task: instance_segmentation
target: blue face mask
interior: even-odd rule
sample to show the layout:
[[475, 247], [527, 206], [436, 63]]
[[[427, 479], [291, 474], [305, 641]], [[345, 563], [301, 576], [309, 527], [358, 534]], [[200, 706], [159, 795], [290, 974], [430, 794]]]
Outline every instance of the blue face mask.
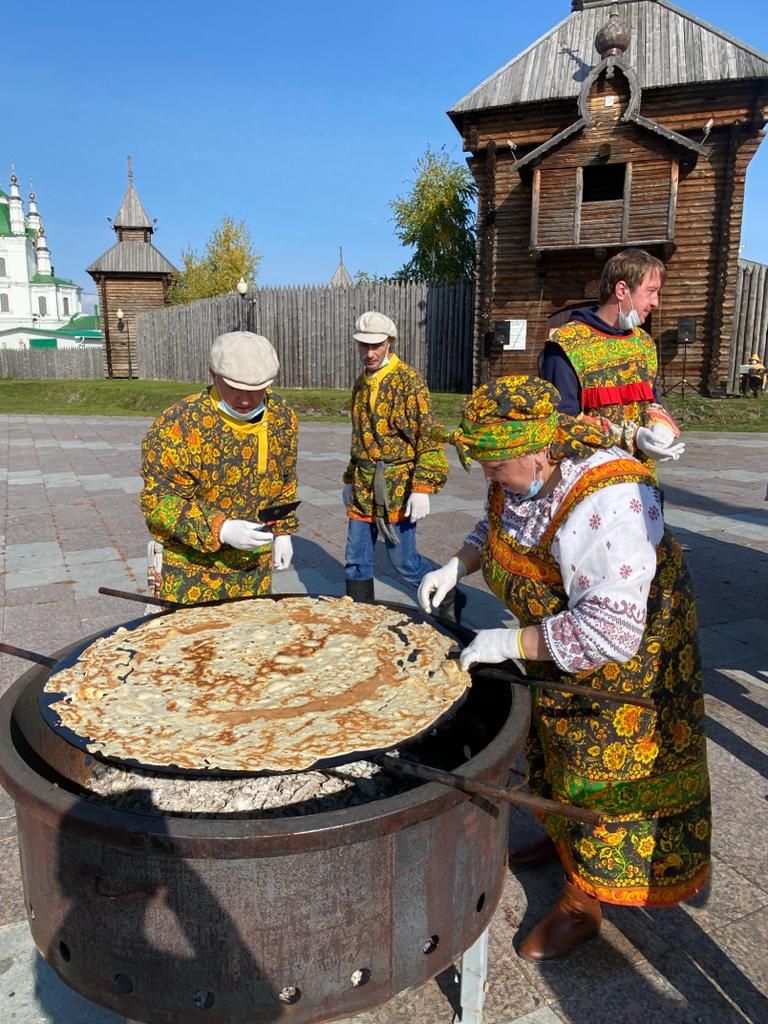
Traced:
[[520, 496], [520, 500], [529, 500], [537, 496], [543, 486], [543, 479], [536, 476], [536, 470], [534, 470], [534, 477], [528, 490], [526, 493]]
[[245, 414], [236, 412], [222, 397], [218, 404], [218, 409], [233, 419], [243, 422], [248, 422], [260, 416], [265, 410], [265, 403], [263, 402], [256, 408]]

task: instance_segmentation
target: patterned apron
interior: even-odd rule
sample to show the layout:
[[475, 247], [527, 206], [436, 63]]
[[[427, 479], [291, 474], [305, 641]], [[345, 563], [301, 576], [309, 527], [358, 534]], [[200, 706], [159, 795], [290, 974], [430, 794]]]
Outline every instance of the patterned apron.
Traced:
[[[710, 796], [703, 723], [704, 709], [694, 596], [679, 544], [666, 529], [657, 551], [657, 570], [649, 592], [646, 626], [639, 652], [625, 664], [610, 662], [597, 669], [573, 674], [559, 673], [554, 662], [525, 662], [529, 676], [575, 682], [602, 690], [654, 698], [655, 710], [532, 689], [532, 720], [527, 749], [530, 788], [539, 795], [603, 812], [604, 823], [597, 827], [556, 817], [548, 818], [547, 827], [556, 844], [568, 878], [586, 892], [608, 903], [631, 905], [671, 905], [692, 895], [707, 883], [710, 867]], [[585, 472], [570, 490], [536, 548], [522, 546], [502, 528], [503, 489], [493, 482], [489, 492], [489, 535], [481, 556], [485, 582], [524, 625], [535, 624], [568, 608], [568, 599], [551, 547], [556, 532], [579, 502], [602, 487], [624, 482], [653, 483], [648, 470], [629, 458], [601, 465]]]

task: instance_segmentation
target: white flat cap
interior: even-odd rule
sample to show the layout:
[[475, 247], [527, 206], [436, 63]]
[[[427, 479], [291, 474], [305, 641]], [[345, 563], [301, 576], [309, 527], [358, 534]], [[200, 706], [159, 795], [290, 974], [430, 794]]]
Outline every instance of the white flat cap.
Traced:
[[384, 314], [374, 311], [366, 311], [356, 320], [354, 340], [368, 344], [379, 344], [388, 339], [395, 339], [397, 335], [397, 328], [392, 320]]
[[247, 331], [237, 331], [220, 335], [214, 340], [210, 355], [210, 369], [221, 377], [227, 385], [240, 390], [258, 390], [272, 383], [279, 370], [279, 360], [275, 349], [265, 337]]

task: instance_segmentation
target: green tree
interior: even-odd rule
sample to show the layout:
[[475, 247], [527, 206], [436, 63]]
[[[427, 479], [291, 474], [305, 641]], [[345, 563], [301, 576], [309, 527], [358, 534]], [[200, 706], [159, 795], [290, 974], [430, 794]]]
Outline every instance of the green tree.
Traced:
[[358, 285], [369, 284], [384, 284], [391, 283], [393, 278], [385, 276], [374, 274], [364, 271], [358, 270], [354, 276], [354, 283]]
[[402, 243], [414, 249], [412, 257], [395, 276], [401, 280], [426, 280], [438, 282], [450, 282], [473, 277], [475, 260], [475, 203], [477, 187], [467, 167], [455, 162], [443, 151], [436, 153], [428, 148], [415, 167], [416, 178], [408, 195], [398, 197], [389, 204], [394, 213], [396, 234]]
[[182, 252], [182, 270], [173, 277], [168, 295], [168, 303], [180, 304], [233, 291], [241, 277], [251, 284], [255, 279], [261, 257], [253, 249], [250, 233], [244, 221], [236, 222], [227, 215], [209, 236], [203, 256], [199, 256], [195, 250], [189, 249]]

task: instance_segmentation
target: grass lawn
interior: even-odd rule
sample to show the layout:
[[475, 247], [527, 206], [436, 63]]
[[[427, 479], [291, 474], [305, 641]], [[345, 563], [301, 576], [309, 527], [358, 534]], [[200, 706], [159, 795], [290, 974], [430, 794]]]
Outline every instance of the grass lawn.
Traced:
[[[121, 415], [153, 417], [175, 401], [201, 389], [201, 384], [132, 380], [35, 380], [2, 378], [0, 382], [0, 413], [66, 415]], [[682, 400], [677, 396], [669, 396], [663, 402], [685, 430], [737, 432], [768, 432], [768, 398], [708, 399], [696, 396]], [[296, 390], [277, 387], [278, 391], [294, 406], [301, 420], [343, 422], [349, 418], [350, 392], [345, 390]], [[434, 418], [449, 427], [458, 423], [463, 395], [433, 393]]]

